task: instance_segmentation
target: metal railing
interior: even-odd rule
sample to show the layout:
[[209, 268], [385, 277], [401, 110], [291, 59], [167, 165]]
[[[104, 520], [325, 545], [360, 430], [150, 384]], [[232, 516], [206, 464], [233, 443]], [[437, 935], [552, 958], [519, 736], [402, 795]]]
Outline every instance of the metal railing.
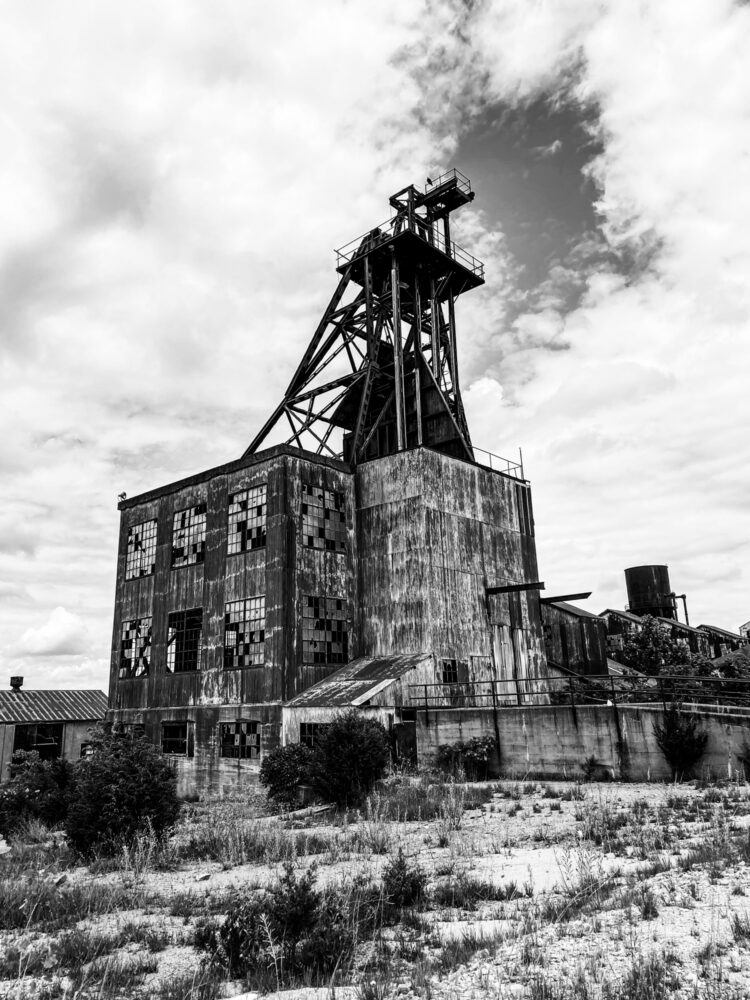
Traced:
[[468, 178], [455, 168], [453, 168], [432, 179], [428, 178], [425, 188], [426, 193], [432, 191], [453, 179], [457, 181], [457, 186], [463, 193], [467, 195], [471, 194], [471, 184]]
[[336, 250], [337, 268], [351, 262], [359, 256], [386, 243], [403, 232], [409, 231], [420, 237], [427, 244], [434, 247], [449, 257], [455, 260], [476, 276], [484, 280], [484, 264], [464, 249], [451, 240], [448, 245], [442, 232], [418, 216], [397, 215], [392, 219], [382, 223]]
[[[494, 471], [498, 471], [507, 475], [524, 480], [525, 478], [522, 456], [519, 448], [519, 461], [515, 462], [476, 446], [472, 445], [472, 449], [477, 464], [482, 465]], [[487, 457], [487, 461], [482, 461], [477, 458], [477, 452]]]
[[574, 708], [589, 705], [666, 705], [676, 703], [711, 708], [737, 708], [750, 710], [750, 680], [693, 675], [663, 675], [652, 677], [641, 675], [587, 675], [571, 674], [567, 676], [537, 675], [521, 678], [447, 684], [439, 683], [410, 685], [412, 706], [425, 709], [465, 707], [502, 709], [538, 705], [570, 705]]

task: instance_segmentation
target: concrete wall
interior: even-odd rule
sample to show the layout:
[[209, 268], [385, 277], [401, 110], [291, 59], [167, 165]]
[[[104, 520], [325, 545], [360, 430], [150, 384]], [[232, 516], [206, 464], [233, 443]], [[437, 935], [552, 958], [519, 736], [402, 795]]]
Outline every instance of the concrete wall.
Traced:
[[[500, 773], [506, 776], [530, 775], [573, 779], [581, 776], [583, 763], [593, 755], [617, 780], [670, 780], [670, 769], [656, 743], [653, 730], [654, 723], [661, 721], [663, 713], [658, 708], [629, 706], [619, 707], [617, 713], [608, 706], [578, 706], [574, 712], [570, 706], [545, 706], [513, 709], [505, 708], [497, 711], [497, 723], [500, 739]], [[492, 710], [439, 709], [426, 713], [418, 711], [417, 733], [419, 764], [433, 763], [439, 746], [479, 736], [495, 736], [495, 724]], [[716, 777], [729, 777], [741, 767], [736, 755], [750, 738], [750, 716], [718, 711], [701, 711], [701, 726], [710, 733], [706, 752], [698, 768], [704, 772], [709, 771]]]

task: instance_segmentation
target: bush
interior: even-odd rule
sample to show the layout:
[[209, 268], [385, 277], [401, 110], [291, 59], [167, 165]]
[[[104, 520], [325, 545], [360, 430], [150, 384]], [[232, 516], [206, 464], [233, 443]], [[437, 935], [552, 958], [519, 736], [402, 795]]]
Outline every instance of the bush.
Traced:
[[322, 891], [315, 888], [313, 868], [300, 876], [289, 862], [278, 882], [257, 898], [239, 899], [231, 905], [225, 919], [218, 925], [205, 921], [197, 927], [195, 946], [209, 952], [212, 962], [226, 970], [230, 975], [246, 977], [248, 984], [265, 992], [299, 983], [329, 985], [331, 976], [349, 962], [358, 940], [371, 935], [375, 927], [380, 898], [371, 887], [355, 879], [345, 887], [329, 886]]
[[263, 758], [260, 771], [260, 782], [267, 790], [268, 796], [281, 805], [291, 806], [294, 802], [300, 785], [307, 783], [308, 779], [312, 753], [308, 747], [301, 744], [291, 744], [276, 748]]
[[84, 855], [97, 851], [105, 854], [113, 854], [147, 828], [158, 836], [168, 829], [177, 819], [180, 806], [177, 796], [175, 776], [162, 753], [142, 736], [134, 738], [107, 730], [95, 733], [91, 742], [91, 753], [76, 764], [74, 792], [69, 803], [65, 826], [70, 845]]
[[397, 856], [388, 862], [383, 871], [383, 895], [386, 903], [391, 907], [400, 909], [417, 905], [421, 902], [425, 894], [426, 876], [422, 869], [417, 864], [410, 864], [403, 854], [403, 850], [399, 848]]
[[695, 715], [683, 712], [677, 704], [671, 704], [665, 711], [662, 724], [654, 723], [654, 730], [656, 741], [670, 766], [673, 780], [682, 780], [684, 776], [688, 775], [704, 754], [709, 735], [704, 731], [698, 731], [699, 720]]
[[487, 777], [489, 758], [498, 749], [494, 737], [475, 737], [465, 741], [459, 741], [452, 744], [439, 745], [437, 758], [438, 766], [449, 773], [455, 775], [462, 770], [469, 781], [478, 781], [483, 780]]
[[364, 717], [354, 708], [337, 716], [325, 728], [313, 750], [310, 766], [310, 782], [317, 793], [325, 800], [344, 806], [360, 803], [371, 790], [375, 782], [385, 774], [390, 760], [390, 745], [386, 730], [378, 721]]
[[73, 779], [73, 767], [69, 762], [59, 759], [43, 761], [37, 751], [16, 751], [12, 757], [10, 768], [10, 781], [0, 788], [0, 832], [4, 835], [9, 835], [26, 819], [35, 818], [50, 826], [63, 822], [66, 815]]

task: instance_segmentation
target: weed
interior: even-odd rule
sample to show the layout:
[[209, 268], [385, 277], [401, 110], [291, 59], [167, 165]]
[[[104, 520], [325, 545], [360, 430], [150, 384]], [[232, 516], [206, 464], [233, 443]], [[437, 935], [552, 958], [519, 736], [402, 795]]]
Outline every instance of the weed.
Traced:
[[424, 896], [426, 884], [426, 875], [418, 865], [410, 863], [403, 854], [403, 850], [399, 848], [396, 857], [390, 860], [383, 870], [383, 896], [389, 906], [399, 909], [414, 906], [420, 903]]

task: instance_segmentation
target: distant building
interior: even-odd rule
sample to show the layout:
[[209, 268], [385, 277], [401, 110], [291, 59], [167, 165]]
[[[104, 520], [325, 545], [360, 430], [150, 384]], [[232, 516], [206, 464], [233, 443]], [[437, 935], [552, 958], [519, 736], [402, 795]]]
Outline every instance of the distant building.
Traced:
[[0, 781], [8, 780], [12, 754], [17, 750], [37, 751], [44, 760], [60, 758], [71, 760], [78, 760], [89, 738], [88, 730], [104, 719], [107, 708], [107, 698], [103, 692], [95, 690], [58, 690], [50, 691], [22, 690], [23, 677], [13, 677], [11, 681], [11, 690], [0, 691]]
[[576, 673], [590, 675], [604, 674], [608, 673], [607, 654], [607, 623], [605, 618], [587, 611], [565, 601], [544, 597], [540, 602], [546, 655], [548, 666], [566, 673]]
[[739, 627], [739, 634], [744, 638], [750, 642], [750, 620]]
[[736, 633], [714, 626], [702, 624], [697, 627], [708, 636], [709, 658], [718, 658], [736, 650], [748, 644], [749, 639], [747, 635]]

